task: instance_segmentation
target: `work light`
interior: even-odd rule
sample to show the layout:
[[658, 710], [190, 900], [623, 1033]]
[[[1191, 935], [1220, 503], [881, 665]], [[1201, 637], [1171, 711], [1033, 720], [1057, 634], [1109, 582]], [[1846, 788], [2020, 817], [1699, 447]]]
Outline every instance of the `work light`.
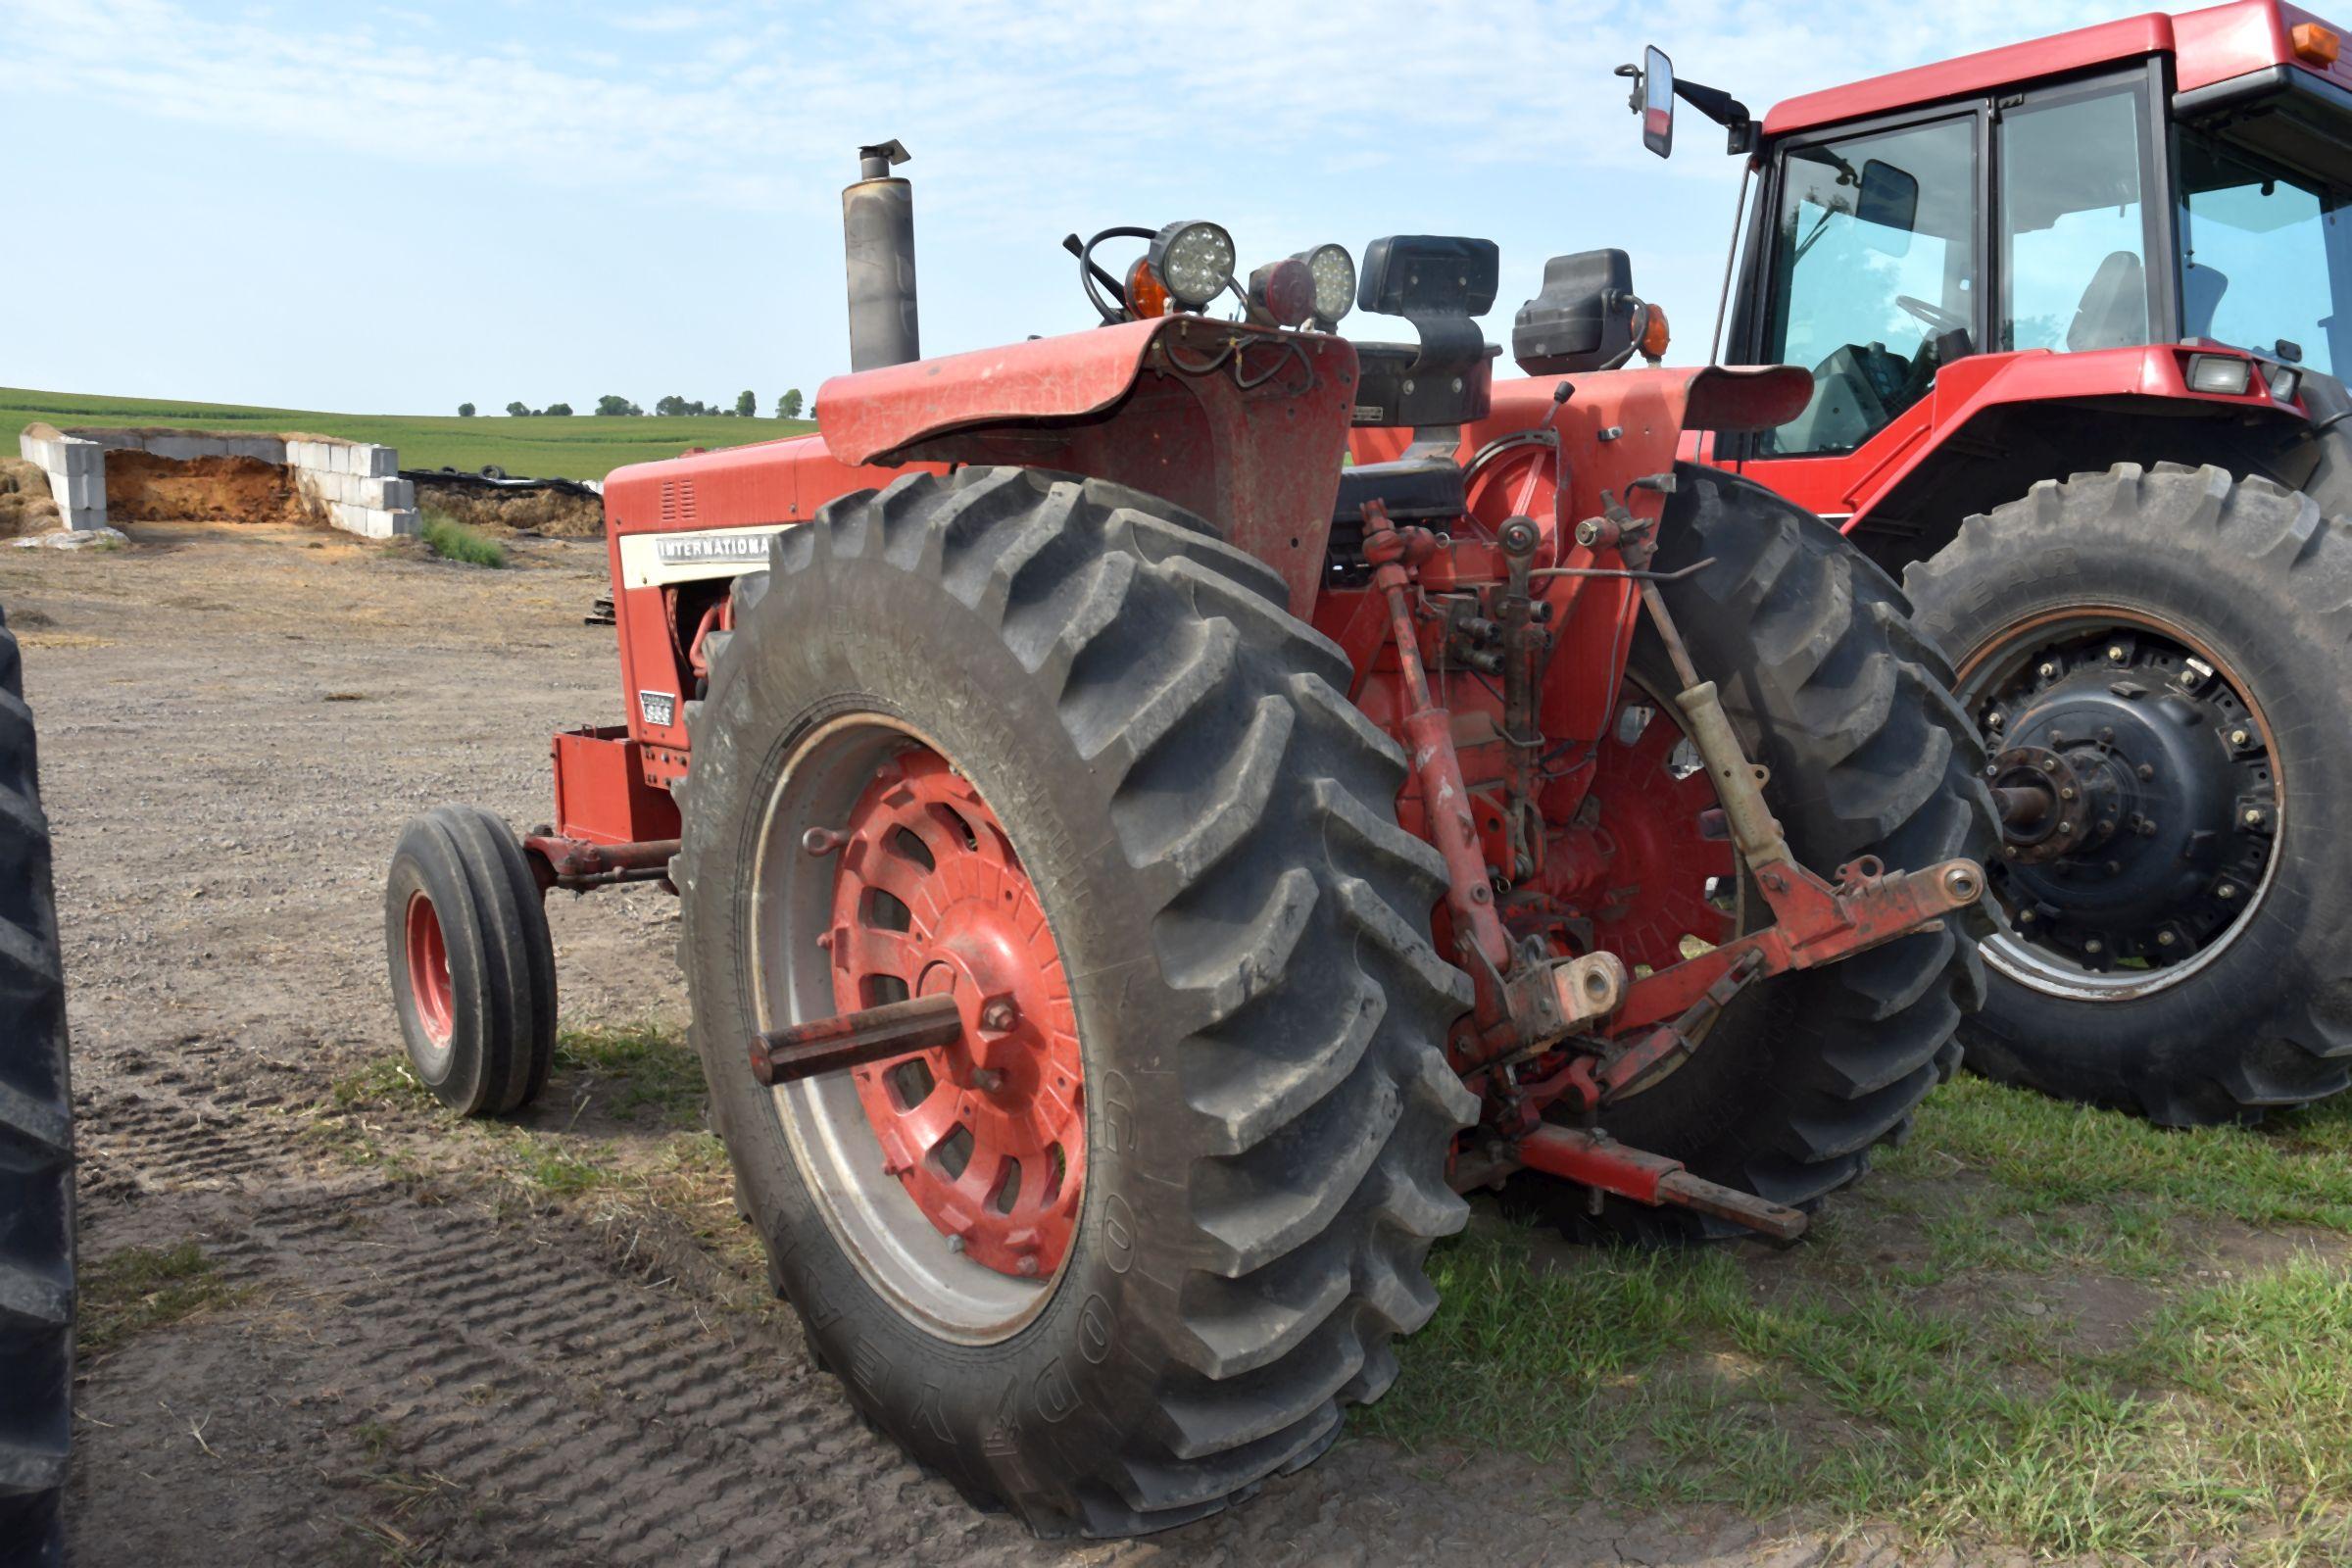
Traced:
[[1213, 222], [1194, 220], [1169, 223], [1153, 237], [1147, 257], [1151, 267], [1179, 306], [1193, 311], [1203, 308], [1231, 283], [1236, 254], [1229, 232]]
[[1327, 331], [1353, 309], [1358, 275], [1353, 261], [1345, 246], [1331, 242], [1297, 254], [1296, 259], [1305, 263], [1313, 278], [1315, 295], [1314, 316], [1316, 324]]

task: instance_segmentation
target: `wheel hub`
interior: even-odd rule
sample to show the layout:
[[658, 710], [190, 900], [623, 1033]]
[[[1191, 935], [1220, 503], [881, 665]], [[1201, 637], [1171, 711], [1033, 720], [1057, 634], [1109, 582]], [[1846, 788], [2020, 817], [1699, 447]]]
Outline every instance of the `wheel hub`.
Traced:
[[2070, 634], [2029, 648], [1980, 709], [1984, 727], [2003, 745], [1986, 773], [2005, 813], [2004, 848], [1993, 885], [2024, 937], [2035, 947], [2093, 972], [2176, 965], [2224, 938], [2261, 884], [2275, 832], [2276, 797], [2261, 726], [2238, 691], [2187, 644], [2146, 626], [2078, 626]]
[[882, 1151], [883, 1166], [935, 1228], [975, 1263], [1016, 1278], [1051, 1277], [1068, 1249], [1084, 1180], [1085, 1133], [1082, 1066], [1067, 978], [1041, 904], [1003, 828], [973, 788], [934, 752], [916, 749], [884, 762], [855, 806], [843, 834], [829, 934], [835, 1002], [843, 1013], [917, 996], [953, 996], [963, 1028], [952, 1044], [856, 1070], [858, 1098]]

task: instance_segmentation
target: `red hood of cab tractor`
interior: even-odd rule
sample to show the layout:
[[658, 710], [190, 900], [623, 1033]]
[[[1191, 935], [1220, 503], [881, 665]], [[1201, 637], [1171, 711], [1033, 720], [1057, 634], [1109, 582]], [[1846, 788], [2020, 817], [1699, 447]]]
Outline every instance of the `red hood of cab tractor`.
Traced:
[[1961, 57], [1787, 100], [1770, 110], [1763, 126], [1769, 136], [2019, 85], [2041, 78], [2160, 54], [2174, 55], [2176, 88], [2186, 91], [2285, 65], [2311, 72], [2352, 91], [2352, 50], [2325, 68], [2297, 58], [2291, 32], [2297, 24], [2325, 20], [2277, 0], [2234, 0], [2230, 3], [2179, 15], [2147, 14]]

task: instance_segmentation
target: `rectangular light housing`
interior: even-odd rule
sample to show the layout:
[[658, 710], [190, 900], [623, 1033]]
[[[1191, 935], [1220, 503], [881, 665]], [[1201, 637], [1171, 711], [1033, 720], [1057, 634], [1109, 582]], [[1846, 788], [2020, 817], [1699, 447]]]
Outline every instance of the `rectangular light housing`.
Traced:
[[2228, 356], [2199, 354], [2190, 357], [2187, 368], [2187, 381], [2190, 388], [2199, 392], [2230, 395], [2245, 395], [2251, 388], [2251, 366], [2248, 360]]

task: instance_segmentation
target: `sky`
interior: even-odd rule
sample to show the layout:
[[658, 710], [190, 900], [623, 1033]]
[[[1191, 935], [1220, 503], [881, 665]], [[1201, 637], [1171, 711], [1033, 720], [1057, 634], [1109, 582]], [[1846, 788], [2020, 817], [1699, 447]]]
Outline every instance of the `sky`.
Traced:
[[[1646, 155], [1613, 68], [1657, 42], [1685, 76], [1735, 92], [1756, 112], [1796, 93], [2129, 13], [2123, 0], [1985, 0], [1961, 8], [1877, 0], [1788, 7], [1722, 0], [1654, 0], [1642, 6], [1525, 0], [1192, 0], [1159, 8], [1041, 0], [591, 5], [543, 0], [298, 6], [132, 0], [0, 0], [0, 144], [15, 148], [11, 238], [0, 254], [0, 385], [362, 413], [428, 414], [620, 396], [727, 402], [751, 387], [762, 410], [848, 368], [839, 188], [856, 176], [856, 146], [896, 136], [912, 151], [923, 348], [932, 355], [1091, 324], [1063, 233], [1205, 217], [1232, 230], [1246, 267], [1334, 239], [1355, 252], [1384, 232], [1474, 233], [1499, 242], [1503, 281], [1487, 335], [1500, 342], [1549, 255], [1612, 244], [1632, 253], [1637, 291], [1668, 309], [1685, 359], [1705, 357], [1740, 176], [1717, 129], [1684, 105], [1672, 161]], [[1344, 331], [1409, 338], [1410, 327], [1357, 315]]]

